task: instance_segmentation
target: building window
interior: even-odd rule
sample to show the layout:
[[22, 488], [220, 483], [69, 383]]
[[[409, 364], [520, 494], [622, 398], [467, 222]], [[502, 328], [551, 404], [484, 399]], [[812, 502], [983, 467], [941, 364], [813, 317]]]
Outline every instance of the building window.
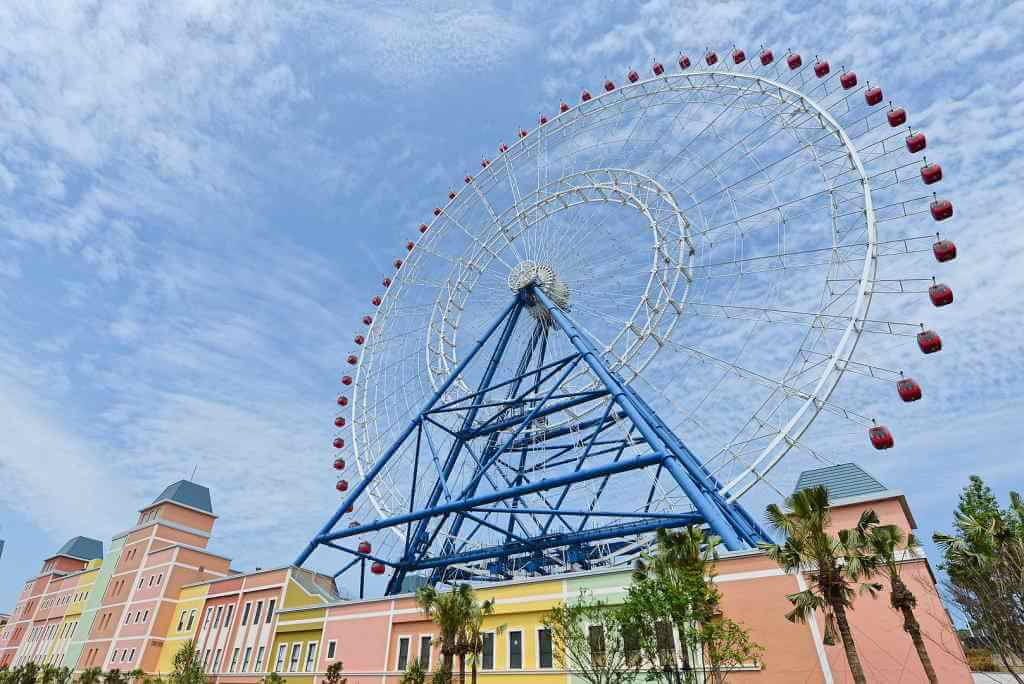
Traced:
[[[141, 589], [144, 585], [145, 578], [140, 578], [137, 589]], [[114, 593], [116, 594], [119, 590], [120, 582], [115, 585], [115, 588]]]
[[548, 629], [538, 629], [538, 664], [539, 668], [553, 668], [552, 638], [551, 631]]
[[494, 652], [495, 634], [492, 632], [482, 633], [482, 651], [481, 666], [483, 670], [494, 670]]
[[204, 628], [208, 628], [210, 625], [213, 612], [213, 607], [208, 607], [206, 615], [204, 624]]
[[430, 667], [431, 656], [432, 636], [427, 635], [425, 636], [421, 636], [420, 641], [419, 663], [424, 671], [429, 671]]
[[263, 601], [258, 601], [255, 606], [253, 617], [253, 624], [255, 625], [259, 623], [261, 613], [263, 604]]
[[254, 670], [256, 672], [262, 672], [263, 670], [265, 647], [261, 645], [258, 649], [257, 654]]
[[162, 573], [161, 573], [157, 575], [156, 585], [159, 586], [162, 582]]
[[155, 580], [155, 576], [150, 575], [149, 580], [148, 586], [151, 587], [153, 586]]
[[289, 666], [289, 672], [296, 672], [298, 667], [299, 660], [301, 651], [301, 643], [297, 643], [292, 646], [290, 661]]
[[177, 631], [181, 632], [184, 628], [184, 626], [188, 612], [189, 611], [182, 611], [177, 628]]
[[401, 672], [403, 672], [407, 669], [408, 663], [409, 647], [410, 641], [409, 637], [400, 637], [398, 644], [398, 652], [396, 665], [396, 669]]
[[142, 612], [141, 611], [137, 611], [135, 615], [135, 623], [138, 624], [141, 620], [142, 616]]
[[252, 603], [248, 602], [244, 605], [241, 623], [243, 626], [248, 624], [249, 615], [250, 613], [251, 604]]
[[126, 611], [126, 615], [125, 619], [124, 624], [127, 625], [129, 624], [131, 617], [131, 613]]
[[602, 625], [591, 625], [588, 629], [588, 638], [591, 657], [593, 664], [600, 667], [604, 665], [606, 656], [605, 633]]
[[148, 621], [148, 609], [146, 609], [143, 615], [143, 623], [149, 622]]
[[192, 630], [197, 611], [193, 608], [189, 613], [188, 623], [186, 629], [188, 630]]
[[522, 669], [522, 653], [523, 643], [521, 630], [509, 631], [509, 661], [508, 665], [510, 669]]
[[277, 657], [274, 670], [276, 672], [281, 672], [284, 664], [284, 661], [287, 648], [287, 644], [281, 644], [278, 650]]
[[220, 668], [222, 659], [222, 655], [223, 653], [222, 649], [216, 649], [213, 667], [213, 672], [220, 672]]
[[133, 662], [135, 658], [136, 649], [132, 647], [131, 652], [129, 658], [129, 662]]
[[305, 669], [307, 673], [314, 671], [315, 661], [318, 646], [317, 642], [309, 642], [307, 649], [307, 655]]
[[233, 616], [234, 604], [232, 604], [227, 607], [224, 623], [225, 626], [229, 626], [231, 622], [232, 616]]
[[247, 672], [250, 663], [252, 648], [250, 647], [246, 647], [243, 658], [241, 672]]
[[334, 659], [336, 651], [336, 642], [332, 640], [328, 644], [327, 655], [327, 659]]
[[229, 672], [234, 672], [236, 668], [238, 660], [240, 649], [236, 647], [233, 651], [231, 661], [229, 668]]
[[675, 647], [673, 631], [671, 622], [665, 621], [659, 621], [655, 625], [656, 646], [661, 664], [667, 665], [675, 662]]
[[211, 649], [206, 649], [203, 659], [202, 664], [204, 671], [209, 664], [210, 659], [212, 651]]
[[223, 610], [223, 606], [217, 606], [216, 609], [213, 623], [213, 627], [215, 628], [219, 627], [222, 614]]
[[271, 599], [268, 604], [267, 615], [266, 613], [265, 623], [270, 624], [272, 620], [275, 608], [276, 601], [275, 599]]

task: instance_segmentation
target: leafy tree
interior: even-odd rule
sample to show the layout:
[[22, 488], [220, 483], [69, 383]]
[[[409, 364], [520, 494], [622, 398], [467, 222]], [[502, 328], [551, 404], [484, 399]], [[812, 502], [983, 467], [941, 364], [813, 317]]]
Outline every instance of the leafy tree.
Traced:
[[144, 671], [140, 668], [136, 667], [127, 674], [129, 681], [133, 684], [137, 684], [145, 675]]
[[260, 684], [284, 684], [285, 680], [279, 673], [275, 672], [271, 672], [266, 675], [260, 680]]
[[208, 679], [202, 665], [199, 652], [193, 640], [188, 640], [176, 653], [173, 662], [172, 671], [169, 675], [169, 684], [205, 684]]
[[805, 622], [813, 617], [815, 611], [821, 611], [825, 621], [824, 644], [834, 645], [836, 633], [840, 636], [854, 681], [858, 684], [865, 684], [866, 680], [846, 614], [855, 596], [854, 588], [859, 582], [861, 590], [874, 594], [881, 587], [876, 583], [860, 582], [875, 571], [872, 558], [858, 551], [859, 540], [865, 538], [869, 527], [878, 524], [877, 516], [873, 510], [863, 511], [856, 529], [842, 530], [836, 535], [829, 533], [830, 516], [828, 491], [820, 486], [797, 491], [785, 500], [785, 511], [775, 504], [768, 505], [766, 514], [770, 525], [787, 536], [783, 544], [761, 544], [769, 556], [787, 572], [806, 572], [811, 578], [809, 588], [786, 597], [795, 608], [785, 615], [790, 622]]
[[103, 677], [103, 684], [126, 684], [126, 681], [121, 669], [115, 668], [107, 672]]
[[938, 680], [925, 645], [920, 626], [914, 613], [917, 603], [916, 597], [903, 580], [900, 573], [900, 559], [902, 552], [915, 553], [919, 546], [918, 540], [912, 534], [906, 535], [895, 525], [869, 525], [865, 527], [868, 536], [863, 540], [865, 552], [873, 557], [873, 564], [879, 573], [887, 578], [890, 586], [890, 606], [903, 615], [903, 629], [910, 635], [929, 682], [935, 684]]
[[413, 658], [410, 662], [400, 681], [400, 684], [424, 684], [426, 675], [422, 665], [417, 658]]
[[478, 658], [483, 649], [482, 625], [485, 617], [494, 614], [494, 600], [492, 599], [481, 602], [476, 601], [475, 596], [470, 591], [470, 599], [462, 629], [457, 637], [456, 652], [459, 658], [461, 684], [465, 684], [465, 664], [467, 657], [471, 663], [471, 678], [472, 684], [477, 684], [478, 664]]
[[20, 666], [14, 670], [15, 677], [13, 681], [14, 684], [35, 684], [37, 680], [39, 672], [39, 668], [37, 664], [33, 662], [27, 662]]
[[343, 668], [343, 664], [341, 661], [337, 661], [329, 666], [326, 671], [326, 675], [325, 682], [328, 684], [347, 684], [347, 678], [342, 676]]
[[80, 673], [78, 680], [78, 684], [98, 684], [102, 676], [102, 670], [98, 667], [93, 667], [87, 669]]
[[417, 590], [416, 599], [425, 614], [438, 625], [440, 649], [442, 657], [442, 664], [438, 671], [443, 673], [437, 684], [451, 684], [454, 657], [458, 650], [460, 638], [470, 618], [474, 601], [472, 589], [466, 584], [462, 584], [450, 591], [439, 592], [432, 586], [423, 586]]
[[627, 629], [621, 610], [594, 599], [585, 591], [581, 591], [577, 600], [571, 603], [561, 603], [543, 616], [543, 624], [550, 631], [554, 656], [561, 669], [570, 670], [590, 684], [618, 684], [631, 681], [641, 669], [642, 662], [636, 649], [630, 650], [625, 647], [629, 640], [624, 634]]
[[[671, 684], [705, 681], [705, 671], [714, 683], [724, 682], [732, 670], [761, 656], [763, 650], [752, 641], [746, 628], [721, 614], [721, 595], [713, 581], [717, 557], [715, 549], [721, 541], [715, 536], [706, 537], [700, 527], [692, 526], [680, 532], [658, 530], [656, 553], [638, 561], [621, 616], [625, 624], [621, 637], [631, 666], [646, 661], [648, 678]], [[677, 634], [683, 651], [679, 654], [674, 643]]]
[[1002, 510], [980, 478], [972, 477], [960, 500], [955, 516], [953, 535], [937, 533], [932, 537], [943, 552], [944, 560], [942, 567], [950, 577], [945, 587], [952, 601], [967, 620], [973, 635], [997, 656], [1016, 681], [1024, 683], [1024, 677], [1009, 666], [1012, 661], [1024, 659], [1024, 503], [1018, 493], [1011, 491], [1009, 509]]

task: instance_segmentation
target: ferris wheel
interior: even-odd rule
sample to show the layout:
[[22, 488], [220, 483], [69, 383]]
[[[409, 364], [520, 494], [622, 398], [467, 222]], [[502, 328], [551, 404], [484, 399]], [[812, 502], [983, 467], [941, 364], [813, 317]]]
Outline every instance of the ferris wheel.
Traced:
[[343, 503], [296, 560], [300, 566], [320, 546], [344, 551], [379, 574], [390, 574], [388, 592], [398, 591], [408, 573], [425, 574], [430, 580], [487, 579], [625, 563], [645, 548], [656, 528], [705, 523], [731, 549], [757, 543], [765, 534], [741, 503], [757, 493], [782, 494], [788, 457], [826, 459], [809, 438], [811, 423], [824, 416], [862, 427], [865, 447], [891, 448], [894, 433], [836, 395], [837, 385], [853, 382], [904, 403], [923, 397], [917, 381], [873, 359], [940, 351], [940, 335], [919, 321], [894, 320], [923, 302], [936, 308], [952, 303], [952, 289], [934, 279], [934, 264], [956, 258], [956, 246], [936, 231], [954, 212], [950, 201], [933, 192], [943, 169], [925, 158], [927, 139], [880, 87], [828, 62], [763, 48], [751, 58], [737, 48], [628, 73], [520, 128], [452, 188], [408, 241], [368, 305], [347, 360], [333, 456]]

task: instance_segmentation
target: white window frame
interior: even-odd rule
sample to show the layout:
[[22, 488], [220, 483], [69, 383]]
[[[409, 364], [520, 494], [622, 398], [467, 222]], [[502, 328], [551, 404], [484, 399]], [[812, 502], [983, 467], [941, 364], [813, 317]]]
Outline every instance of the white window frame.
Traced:
[[276, 599], [271, 598], [268, 603], [267, 612], [265, 618], [265, 624], [270, 624], [272, 621], [274, 613], [276, 606]]
[[316, 659], [318, 655], [317, 651], [318, 649], [318, 641], [311, 641], [307, 644], [305, 664], [305, 672], [308, 673], [316, 672], [316, 668], [317, 664]]
[[491, 657], [491, 668], [484, 668], [484, 652], [482, 648], [480, 658], [480, 670], [490, 672], [495, 671], [497, 662], [496, 658], [497, 652], [497, 634], [496, 630], [481, 630], [481, 642], [482, 644], [484, 635], [490, 635], [491, 637], [492, 650]]
[[[551, 670], [555, 668], [555, 659], [553, 635], [550, 635], [551, 630], [543, 626], [538, 626], [536, 629], [536, 642], [537, 646], [536, 651], [536, 669], [541, 670]], [[541, 663], [541, 633], [545, 631], [549, 632], [549, 639], [551, 642], [551, 665], [547, 666], [543, 666]]]
[[298, 667], [301, 662], [302, 642], [294, 642], [291, 646], [288, 663], [289, 666], [288, 673], [299, 672]]
[[[522, 627], [512, 627], [507, 630], [506, 649], [506, 670], [511, 671], [519, 671], [524, 669], [525, 653], [525, 629]], [[511, 658], [512, 634], [517, 631], [520, 635], [520, 645], [521, 649], [520, 656], [520, 664], [518, 668], [512, 668]]]
[[223, 648], [218, 648], [215, 652], [213, 667], [213, 672], [215, 673], [220, 672], [220, 667], [222, 663]]
[[[416, 656], [421, 665], [424, 672], [429, 672], [432, 664], [433, 639], [434, 633], [427, 633], [425, 634], [420, 634], [417, 643], [417, 651]], [[423, 653], [422, 642], [424, 638], [430, 638], [430, 646], [427, 651], [427, 662], [425, 667], [422, 662], [422, 655]]]
[[219, 628], [221, 619], [223, 612], [223, 605], [218, 605], [215, 609], [213, 624], [213, 628], [215, 629]]
[[248, 672], [248, 667], [251, 661], [252, 651], [252, 646], [246, 646], [243, 655], [242, 663], [240, 672]]
[[265, 646], [262, 645], [258, 647], [257, 653], [256, 660], [254, 664], [254, 672], [258, 673], [263, 672], [264, 657], [266, 650]]
[[286, 663], [288, 652], [288, 642], [280, 643], [278, 649], [274, 672], [280, 672], [285, 671], [284, 668]]
[[249, 601], [244, 604], [241, 621], [240, 625], [244, 626], [247, 625], [250, 616], [252, 603], [253, 602]]
[[233, 650], [230, 664], [228, 672], [230, 673], [234, 673], [235, 669], [238, 664], [238, 660], [240, 652], [240, 648], [236, 646]]
[[326, 658], [328, 660], [332, 660], [336, 659], [336, 652], [337, 644], [336, 640], [330, 640], [327, 645]]
[[263, 604], [263, 600], [256, 601], [256, 603], [252, 618], [252, 625], [258, 625], [259, 621], [262, 611]]
[[[403, 672], [409, 667], [409, 658], [411, 647], [411, 637], [407, 635], [399, 637], [396, 652], [396, 672]], [[401, 653], [401, 647], [403, 640], [406, 644], [406, 661], [403, 667], [400, 661]]]

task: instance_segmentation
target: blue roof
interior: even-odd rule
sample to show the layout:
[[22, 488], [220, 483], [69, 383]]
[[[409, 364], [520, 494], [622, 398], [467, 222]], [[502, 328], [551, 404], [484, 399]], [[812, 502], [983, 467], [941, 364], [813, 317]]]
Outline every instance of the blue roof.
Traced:
[[797, 491], [817, 486], [824, 486], [828, 492], [830, 501], [852, 497], [862, 496], [887, 491], [885, 486], [854, 463], [846, 463], [802, 472], [799, 477], [795, 489]]
[[206, 487], [187, 480], [181, 480], [168, 486], [154, 501], [150, 506], [166, 501], [173, 502], [212, 514], [212, 504], [210, 490]]
[[103, 558], [103, 545], [101, 541], [94, 539], [81, 536], [76, 536], [67, 541], [53, 556], [66, 556], [87, 561]]

